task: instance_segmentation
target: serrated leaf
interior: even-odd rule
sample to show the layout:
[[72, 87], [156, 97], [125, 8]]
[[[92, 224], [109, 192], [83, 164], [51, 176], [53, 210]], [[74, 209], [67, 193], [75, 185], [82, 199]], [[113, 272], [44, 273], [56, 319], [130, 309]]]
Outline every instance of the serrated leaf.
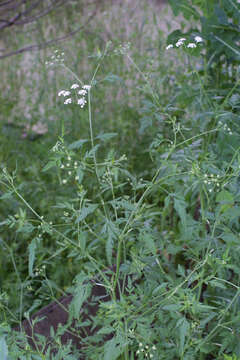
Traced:
[[73, 298], [71, 305], [71, 309], [73, 310], [73, 314], [74, 318], [78, 318], [80, 313], [81, 308], [83, 304], [88, 298], [90, 295], [92, 286], [90, 281], [85, 281], [89, 279], [88, 278], [85, 274], [81, 273], [77, 276], [77, 281], [74, 287], [74, 291]]
[[105, 141], [110, 139], [118, 135], [116, 134], [118, 133], [103, 133], [105, 134], [101, 134], [96, 137], [96, 139], [101, 139], [99, 140]]
[[35, 259], [35, 252], [37, 245], [35, 237], [31, 242], [28, 247], [29, 252], [28, 267], [29, 276], [33, 277], [33, 267]]
[[216, 280], [213, 280], [209, 281], [209, 283], [211, 286], [220, 288], [225, 290], [226, 288], [226, 286], [221, 282]]
[[110, 326], [108, 326], [101, 328], [98, 332], [98, 334], [110, 334], [114, 332], [115, 330], [114, 328]]
[[78, 140], [69, 145], [68, 147], [70, 150], [77, 149], [81, 148], [83, 145], [84, 144], [89, 141], [86, 139], [81, 139], [79, 140]]
[[112, 83], [117, 82], [122, 82], [122, 78], [114, 74], [109, 74], [102, 80], [105, 81]]
[[49, 161], [47, 164], [46, 164], [42, 170], [42, 172], [45, 172], [51, 168], [56, 166], [56, 161], [54, 160]]
[[190, 326], [188, 322], [184, 317], [177, 322], [176, 327], [179, 328], [180, 344], [179, 349], [181, 357], [184, 352], [184, 349], [185, 339], [189, 331]]
[[84, 176], [84, 174], [83, 170], [79, 167], [77, 170], [78, 182], [79, 183], [81, 184]]
[[84, 220], [88, 215], [92, 213], [97, 209], [98, 205], [96, 204], [91, 204], [84, 206], [81, 210], [81, 214], [77, 217], [76, 222], [78, 223]]
[[0, 359], [3, 360], [7, 360], [8, 356], [8, 348], [5, 340], [5, 336], [2, 336], [0, 339]]
[[112, 234], [109, 234], [106, 242], [106, 254], [108, 262], [109, 265], [112, 266], [112, 259], [113, 247], [113, 243], [114, 245]]
[[154, 255], [156, 255], [157, 250], [155, 244], [155, 242], [151, 234], [149, 233], [144, 233], [142, 237], [143, 241], [144, 241], [145, 245], [150, 252]]
[[84, 158], [86, 159], [88, 158], [92, 158], [97, 151], [100, 146], [98, 143], [97, 145], [96, 145], [88, 152], [86, 154]]
[[104, 360], [115, 360], [121, 355], [122, 351], [121, 347], [117, 338], [113, 338], [105, 343], [104, 350]]
[[232, 194], [228, 191], [227, 190], [223, 190], [217, 194], [216, 198], [216, 202], [218, 202], [222, 204], [234, 204], [234, 198]]
[[174, 207], [178, 214], [181, 220], [182, 224], [185, 229], [186, 226], [186, 204], [184, 200], [179, 198], [174, 198]]
[[164, 310], [173, 311], [177, 311], [181, 309], [181, 305], [179, 304], [168, 304], [170, 305], [166, 305], [161, 308]]

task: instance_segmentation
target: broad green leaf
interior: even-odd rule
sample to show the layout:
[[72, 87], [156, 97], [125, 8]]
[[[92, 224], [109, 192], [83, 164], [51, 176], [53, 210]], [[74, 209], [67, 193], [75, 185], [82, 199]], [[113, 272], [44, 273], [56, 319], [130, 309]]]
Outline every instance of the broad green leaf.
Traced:
[[7, 360], [8, 358], [8, 348], [6, 343], [5, 338], [3, 335], [0, 339], [0, 359], [3, 360]]

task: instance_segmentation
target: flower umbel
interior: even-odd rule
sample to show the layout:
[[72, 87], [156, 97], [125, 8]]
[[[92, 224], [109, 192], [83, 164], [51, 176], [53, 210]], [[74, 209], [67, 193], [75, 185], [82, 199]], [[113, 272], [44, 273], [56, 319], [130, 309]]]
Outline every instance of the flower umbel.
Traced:
[[79, 85], [77, 84], [73, 84], [71, 87], [71, 89], [75, 89], [79, 88]]
[[187, 48], [195, 48], [198, 46], [194, 43], [189, 43], [187, 46]]
[[195, 36], [194, 40], [195, 40], [196, 43], [200, 43], [204, 41], [203, 40], [200, 36]]
[[[80, 105], [81, 108], [83, 108], [87, 102], [86, 98], [85, 97], [90, 89], [91, 89], [91, 85], [84, 85], [81, 87], [83, 88], [78, 91], [78, 95], [82, 96], [76, 100], [77, 105]], [[69, 104], [74, 103], [73, 98], [68, 96], [72, 96], [71, 95], [71, 90], [75, 90], [79, 88], [79, 85], [75, 83], [71, 85], [70, 90], [61, 90], [58, 92], [58, 96], [68, 97], [64, 102], [65, 105]]]

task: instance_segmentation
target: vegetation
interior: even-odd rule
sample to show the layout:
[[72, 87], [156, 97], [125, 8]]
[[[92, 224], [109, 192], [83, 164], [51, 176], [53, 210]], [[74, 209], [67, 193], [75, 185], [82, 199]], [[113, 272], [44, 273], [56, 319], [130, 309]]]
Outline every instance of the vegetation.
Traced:
[[[82, 49], [71, 58], [69, 54], [72, 45], [39, 53], [34, 65], [39, 73], [32, 83], [25, 86], [30, 120], [28, 127], [14, 107], [14, 98], [9, 100], [3, 92], [2, 111], [12, 122], [1, 122], [1, 192], [0, 279], [1, 283], [0, 304], [0, 359], [78, 359], [81, 355], [91, 360], [144, 359], [179, 360], [206, 359], [233, 360], [240, 358], [240, 310], [239, 225], [240, 207], [239, 174], [240, 165], [239, 128], [240, 111], [239, 38], [240, 3], [234, 0], [210, 1], [188, 0], [171, 0], [170, 4], [175, 15], [180, 15], [185, 19], [180, 30], [170, 31], [167, 40], [159, 30], [155, 39], [147, 36], [138, 44], [136, 40], [142, 35], [138, 27], [125, 42], [120, 38], [102, 43], [89, 35], [86, 45], [87, 62], [81, 63], [84, 73], [77, 62], [83, 54]], [[101, 326], [95, 336], [85, 339], [81, 352], [60, 344], [60, 332], [54, 335], [59, 352], [55, 356], [31, 349], [25, 337], [12, 331], [12, 327], [41, 307], [65, 293], [73, 293], [73, 305], [69, 309], [71, 317], [80, 323], [79, 310], [91, 291], [87, 280], [95, 276], [109, 292], [111, 301], [101, 303], [97, 316], [92, 319], [94, 327]], [[19, 91], [20, 79], [11, 80], [15, 96]], [[104, 270], [108, 267], [115, 268], [110, 278], [105, 277]], [[107, 342], [103, 339], [110, 334], [114, 335]], [[116, 293], [120, 290], [120, 302]]]

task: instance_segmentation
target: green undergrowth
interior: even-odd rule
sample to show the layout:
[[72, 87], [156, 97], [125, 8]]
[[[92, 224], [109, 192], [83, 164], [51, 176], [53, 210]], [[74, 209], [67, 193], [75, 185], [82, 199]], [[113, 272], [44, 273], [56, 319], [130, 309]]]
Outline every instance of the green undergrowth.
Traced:
[[[62, 50], [56, 50], [47, 62], [45, 71], [65, 70], [64, 86], [55, 89], [56, 94], [63, 90], [71, 92], [57, 97], [56, 105], [59, 109], [59, 121], [54, 129], [40, 138], [21, 137], [21, 128], [6, 127], [2, 132], [17, 131], [18, 144], [14, 147], [9, 139], [9, 150], [2, 151], [0, 247], [1, 284], [0, 303], [0, 351], [4, 359], [77, 359], [82, 355], [88, 359], [121, 360], [144, 359], [179, 360], [206, 359], [240, 359], [239, 327], [240, 323], [239, 242], [240, 193], [239, 188], [240, 155], [239, 138], [240, 100], [239, 55], [235, 35], [239, 33], [237, 22], [240, 12], [240, 5], [235, 1], [205, 2], [183, 0], [172, 4], [175, 14], [180, 13], [190, 21], [194, 18], [196, 28], [175, 31], [169, 35], [164, 56], [169, 59], [171, 67], [160, 61], [160, 55], [152, 51], [153, 66], [149, 70], [142, 57], [138, 58], [133, 45], [109, 42], [91, 58], [92, 72], [83, 78], [62, 59]], [[73, 300], [69, 310], [70, 317], [83, 326], [79, 313], [91, 291], [91, 284], [88, 280], [95, 277], [105, 287], [111, 300], [101, 303], [97, 316], [92, 319], [93, 327], [98, 329], [94, 336], [78, 339], [82, 344], [81, 351], [60, 343], [60, 330], [53, 335], [59, 353], [55, 356], [30, 349], [24, 336], [13, 332], [11, 328], [43, 306], [67, 293], [73, 293]], [[138, 78], [138, 86], [133, 82], [128, 85], [134, 87], [130, 94], [140, 98], [131, 104], [112, 99], [109, 107], [102, 106], [106, 87], [127, 89], [123, 74], [106, 74], [108, 62], [116, 65], [125, 62], [131, 65], [131, 78]], [[104, 271], [108, 268], [114, 269], [108, 278]], [[16, 162], [16, 149], [20, 154]], [[106, 335], [112, 338], [106, 342]]]

